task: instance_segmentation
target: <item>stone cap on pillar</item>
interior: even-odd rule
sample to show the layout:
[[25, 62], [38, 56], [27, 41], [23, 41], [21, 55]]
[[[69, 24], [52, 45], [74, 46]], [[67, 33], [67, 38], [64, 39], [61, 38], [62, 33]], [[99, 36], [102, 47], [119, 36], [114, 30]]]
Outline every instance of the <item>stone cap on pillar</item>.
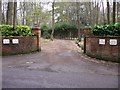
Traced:
[[91, 29], [91, 26], [85, 26], [84, 30], [85, 29]]
[[40, 34], [40, 26], [39, 28], [37, 24], [36, 23], [32, 29], [33, 36], [34, 35], [35, 35], [38, 34], [36, 35]]
[[34, 24], [34, 27], [38, 27], [38, 25], [36, 24]]
[[34, 24], [34, 28], [33, 26], [32, 30], [40, 30], [40, 26], [39, 28], [37, 24]]
[[84, 31], [84, 36], [91, 36], [91, 26], [85, 26]]

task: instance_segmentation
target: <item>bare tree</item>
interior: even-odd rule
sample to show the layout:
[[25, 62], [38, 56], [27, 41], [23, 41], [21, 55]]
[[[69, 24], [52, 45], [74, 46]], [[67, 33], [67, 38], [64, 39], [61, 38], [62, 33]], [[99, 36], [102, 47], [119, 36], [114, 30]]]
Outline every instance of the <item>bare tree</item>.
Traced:
[[0, 25], [2, 22], [2, 1], [0, 1], [0, 13], [1, 11], [0, 16]]
[[79, 2], [76, 1], [76, 9], [77, 19], [77, 23], [78, 35], [78, 40], [81, 41], [81, 37], [80, 26], [80, 16], [79, 12], [80, 10], [80, 6]]
[[117, 22], [120, 22], [120, 2], [117, 2]]
[[22, 25], [25, 25], [25, 15], [26, 9], [26, 5], [25, 0], [24, 2], [20, 2], [20, 6], [21, 10], [20, 9], [22, 20]]
[[5, 6], [8, 4], [4, 2], [3, 1], [2, 7], [3, 5], [2, 16], [2, 24], [5, 24], [6, 23], [5, 16]]
[[54, 10], [55, 4], [55, 0], [52, 2], [52, 27], [51, 40], [53, 41], [54, 29], [55, 28], [54, 25], [55, 21], [54, 20]]
[[91, 2], [89, 2], [89, 20], [90, 24], [92, 24], [91, 13]]
[[110, 7], [109, 0], [107, 0], [107, 22], [109, 25], [110, 21]]
[[12, 25], [13, 17], [13, 2], [8, 2], [7, 12], [6, 19], [6, 24], [8, 24]]
[[13, 28], [14, 30], [16, 26], [17, 14], [17, 2], [14, 2], [14, 8], [13, 21]]
[[113, 3], [113, 25], [116, 21], [116, 0], [114, 0]]
[[101, 1], [102, 3], [102, 9], [103, 13], [102, 11], [103, 17], [103, 22], [105, 25], [105, 16], [104, 5], [103, 1]]
[[95, 4], [96, 2], [96, 7], [95, 5], [96, 9], [96, 24], [98, 24], [99, 14], [99, 4], [96, 0]]

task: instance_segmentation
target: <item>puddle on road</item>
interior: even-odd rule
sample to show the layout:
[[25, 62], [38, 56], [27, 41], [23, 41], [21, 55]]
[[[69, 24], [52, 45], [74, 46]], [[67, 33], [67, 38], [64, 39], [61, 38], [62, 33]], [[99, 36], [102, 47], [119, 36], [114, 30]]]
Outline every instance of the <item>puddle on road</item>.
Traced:
[[58, 72], [56, 71], [51, 69], [50, 67], [51, 65], [47, 63], [43, 63], [41, 64], [32, 64], [28, 67], [26, 67], [30, 70], [35, 70], [36, 69], [37, 70], [50, 72]]
[[71, 50], [67, 50], [69, 51], [66, 51], [62, 53], [58, 54], [58, 56], [72, 56], [73, 54]]
[[33, 62], [26, 62], [26, 64], [31, 64], [35, 62]]
[[38, 64], [37, 63], [29, 65], [30, 66], [26, 68], [30, 69], [42, 69], [48, 67], [49, 67], [50, 64], [46, 63]]

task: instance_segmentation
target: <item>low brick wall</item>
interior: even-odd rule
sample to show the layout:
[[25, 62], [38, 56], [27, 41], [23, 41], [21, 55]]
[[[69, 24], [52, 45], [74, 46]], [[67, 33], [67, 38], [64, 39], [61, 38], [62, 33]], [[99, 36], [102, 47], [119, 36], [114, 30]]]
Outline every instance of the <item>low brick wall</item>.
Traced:
[[[37, 51], [38, 49], [38, 39], [37, 41], [38, 37], [36, 36], [23, 36], [25, 37], [21, 36], [16, 36], [14, 37], [0, 37], [2, 41], [2, 55], [10, 55], [17, 54], [28, 53], [33, 51]], [[5, 39], [10, 40], [9, 44], [5, 44], [5, 40], [3, 43], [3, 39], [4, 41]], [[18, 43], [15, 42], [14, 44], [12, 41], [14, 39], [18, 39]]]
[[[105, 60], [110, 61], [120, 62], [120, 37], [85, 37], [85, 45], [84, 43], [85, 47], [85, 51], [84, 52], [88, 55], [92, 57], [95, 57], [96, 58]], [[117, 44], [115, 44], [116, 42], [114, 41], [117, 41]], [[111, 40], [111, 45], [110, 43]], [[105, 43], [104, 41], [105, 39]]]

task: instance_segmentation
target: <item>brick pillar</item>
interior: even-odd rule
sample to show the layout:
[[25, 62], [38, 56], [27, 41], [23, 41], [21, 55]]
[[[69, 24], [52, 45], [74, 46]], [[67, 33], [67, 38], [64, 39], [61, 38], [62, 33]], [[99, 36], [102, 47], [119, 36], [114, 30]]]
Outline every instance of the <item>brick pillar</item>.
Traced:
[[91, 36], [91, 27], [87, 26], [84, 28], [84, 37], [89, 36]]
[[86, 53], [86, 37], [92, 36], [91, 35], [91, 27], [87, 26], [84, 28], [84, 53]]
[[37, 41], [38, 51], [41, 51], [41, 39], [40, 41], [41, 35], [41, 31], [39, 27], [36, 26], [32, 28], [32, 31], [33, 35], [37, 35]]

